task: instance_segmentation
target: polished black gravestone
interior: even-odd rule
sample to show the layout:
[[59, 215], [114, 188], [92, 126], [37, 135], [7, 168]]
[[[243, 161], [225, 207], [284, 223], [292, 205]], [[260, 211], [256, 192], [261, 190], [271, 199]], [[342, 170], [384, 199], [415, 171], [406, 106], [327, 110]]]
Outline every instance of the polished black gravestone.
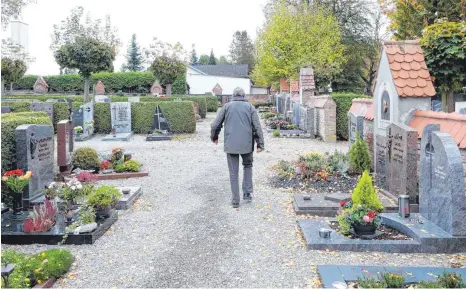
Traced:
[[148, 136], [146, 137], [146, 141], [157, 141], [170, 140], [172, 139], [172, 135], [170, 132], [170, 130], [168, 122], [163, 113], [163, 112], [158, 104], [157, 106], [154, 115], [151, 131], [150, 131]]
[[[66, 230], [66, 226], [63, 215], [58, 216], [56, 224], [52, 227], [50, 231], [37, 233], [24, 233], [22, 230], [23, 220], [19, 220], [11, 219], [11, 212], [2, 214], [1, 225], [1, 244], [14, 244], [18, 245], [33, 244], [41, 244], [56, 245], [63, 240]], [[82, 245], [83, 244], [92, 244], [100, 237], [118, 220], [118, 214], [115, 210], [110, 213], [108, 218], [97, 220], [98, 227], [94, 231], [87, 233], [77, 234], [69, 233], [64, 244]]]

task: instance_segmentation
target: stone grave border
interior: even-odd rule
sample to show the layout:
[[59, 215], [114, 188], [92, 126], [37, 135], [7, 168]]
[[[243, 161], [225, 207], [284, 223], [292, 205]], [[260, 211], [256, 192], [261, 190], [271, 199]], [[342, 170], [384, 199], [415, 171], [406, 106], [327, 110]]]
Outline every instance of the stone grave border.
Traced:
[[[414, 240], [367, 240], [351, 239], [331, 229], [328, 223], [337, 219], [303, 219], [297, 221], [305, 239], [307, 248], [313, 250], [333, 250], [363, 252], [369, 251], [380, 252], [403, 253], [451, 253], [466, 252], [466, 237], [455, 237], [449, 234], [433, 223], [419, 214], [411, 214], [410, 218], [400, 218], [397, 213], [381, 213], [382, 223], [396, 229], [412, 238]], [[330, 239], [320, 238], [318, 232], [320, 228], [330, 229], [332, 231]], [[411, 223], [410, 219], [420, 220], [423, 223]]]
[[[5, 233], [2, 229], [1, 242], [3, 244], [22, 245], [39, 244], [56, 245], [63, 240], [64, 233], [54, 233], [54, 227], [58, 225], [56, 224], [52, 229], [46, 232], [34, 233], [25, 233], [21, 232], [13, 233]], [[64, 244], [71, 245], [75, 245], [92, 244], [106, 232], [118, 219], [118, 212], [114, 209], [109, 217], [98, 222], [98, 227], [92, 232], [80, 234], [69, 234]], [[9, 218], [8, 214], [4, 214], [2, 217], [2, 223], [4, 223], [3, 218]], [[64, 222], [63, 218], [59, 218], [56, 222]], [[23, 220], [19, 220], [18, 222], [23, 222]]]
[[406, 284], [417, 283], [421, 281], [436, 281], [435, 275], [441, 274], [444, 270], [448, 272], [455, 272], [460, 273], [466, 280], [466, 268], [452, 268], [430, 267], [402, 267], [380, 266], [351, 266], [329, 265], [317, 265], [317, 271], [323, 288], [334, 288], [333, 283], [336, 282], [350, 282], [357, 281], [358, 277], [370, 276], [371, 277], [377, 276], [377, 274], [390, 273], [398, 274], [404, 276]]
[[96, 175], [98, 181], [105, 180], [112, 180], [125, 179], [132, 178], [145, 177], [149, 175], [150, 174], [146, 171], [142, 171], [138, 172], [131, 172], [119, 173], [99, 174], [95, 174], [95, 177]]
[[[126, 210], [130, 208], [139, 197], [143, 194], [142, 191], [141, 187], [117, 187], [117, 188], [122, 194], [122, 198], [121, 198], [116, 206], [116, 210]], [[123, 194], [122, 190], [124, 189], [130, 189], [130, 193], [128, 194]]]

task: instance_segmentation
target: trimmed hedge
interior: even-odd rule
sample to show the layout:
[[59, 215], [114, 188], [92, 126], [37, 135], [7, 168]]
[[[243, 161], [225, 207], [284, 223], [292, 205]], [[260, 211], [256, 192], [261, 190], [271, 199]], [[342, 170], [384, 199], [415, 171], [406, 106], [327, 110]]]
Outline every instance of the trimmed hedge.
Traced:
[[132, 103], [131, 109], [132, 111], [132, 130], [136, 133], [144, 134], [151, 131], [154, 112], [158, 104], [159, 104], [169, 124], [171, 131], [177, 133], [194, 133], [196, 129], [196, 122], [193, 107], [193, 102], [183, 101], [177, 102], [168, 102]]
[[26, 124], [52, 124], [52, 123], [46, 112], [22, 112], [20, 113], [11, 113], [2, 115], [1, 124], [1, 150], [2, 154], [1, 163], [2, 175], [6, 170], [16, 169], [16, 145], [15, 130], [19, 125]]
[[348, 140], [348, 119], [347, 114], [352, 104], [352, 99], [357, 98], [368, 98], [367, 95], [347, 93], [336, 93], [331, 95], [336, 103], [337, 108], [336, 109], [336, 130], [337, 138], [341, 140]]
[[107, 134], [111, 132], [111, 118], [110, 103], [95, 103], [94, 106], [94, 127], [95, 133], [102, 134]]
[[17, 101], [13, 102], [3, 102], [2, 101], [1, 106], [10, 106], [11, 108], [11, 112], [29, 112], [30, 108], [30, 104], [33, 102], [21, 101], [15, 102]]
[[[150, 72], [101, 72], [99, 73], [91, 74], [90, 81], [91, 92], [99, 79], [103, 82], [107, 93], [111, 92], [115, 93], [119, 91], [130, 92], [135, 92], [141, 89], [149, 92], [151, 87], [155, 80], [154, 75]], [[43, 76], [44, 80], [48, 83], [50, 92], [83, 92], [84, 86], [83, 78], [78, 74], [73, 74], [69, 75], [63, 75]], [[15, 90], [33, 90], [34, 84], [38, 77], [37, 75], [28, 75], [23, 77], [13, 85]], [[186, 78], [184, 74], [172, 84], [172, 94], [186, 94]]]
[[219, 104], [218, 98], [215, 96], [206, 96], [207, 108], [207, 112], [217, 112]]

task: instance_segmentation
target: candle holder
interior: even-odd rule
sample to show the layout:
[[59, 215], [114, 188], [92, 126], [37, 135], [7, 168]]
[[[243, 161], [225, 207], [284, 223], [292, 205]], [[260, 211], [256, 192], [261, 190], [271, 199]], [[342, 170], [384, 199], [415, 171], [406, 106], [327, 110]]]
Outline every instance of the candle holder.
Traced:
[[410, 215], [410, 207], [409, 196], [407, 195], [400, 195], [398, 198], [398, 206], [399, 216], [403, 218], [408, 218]]

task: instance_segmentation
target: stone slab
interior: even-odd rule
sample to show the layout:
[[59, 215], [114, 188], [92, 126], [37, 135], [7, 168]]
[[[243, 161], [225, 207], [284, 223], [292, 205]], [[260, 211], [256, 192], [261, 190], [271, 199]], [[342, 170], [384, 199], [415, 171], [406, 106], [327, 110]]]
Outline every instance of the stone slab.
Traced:
[[151, 134], [146, 137], [146, 141], [164, 141], [173, 139], [171, 134]]
[[12, 110], [11, 106], [1, 106], [1, 114], [3, 114], [10, 113]]
[[[11, 213], [2, 214], [1, 231], [1, 240], [2, 244], [15, 244], [19, 245], [34, 244], [41, 244], [56, 245], [63, 240], [63, 237], [65, 233], [65, 225], [63, 216], [59, 216], [56, 224], [49, 232], [33, 233], [25, 233], [20, 230], [24, 220], [17, 221], [10, 219]], [[118, 219], [118, 212], [114, 210], [108, 218], [98, 221], [98, 228], [92, 232], [81, 234], [69, 234], [64, 244], [80, 245], [87, 244], [92, 244], [106, 232]]]
[[324, 197], [325, 200], [339, 203], [344, 200], [350, 200], [351, 198], [351, 194], [349, 193], [334, 193], [330, 194], [326, 194]]
[[[130, 208], [138, 198], [142, 195], [142, 191], [141, 187], [117, 187], [118, 190], [122, 193], [122, 197], [118, 203], [116, 207], [117, 210], [126, 210]], [[123, 189], [130, 189], [130, 193], [128, 194], [123, 194]]]
[[86, 141], [92, 139], [94, 136], [94, 134], [88, 135], [90, 134], [86, 135], [83, 134], [79, 135], [75, 135], [74, 137], [74, 141], [79, 142]]
[[111, 114], [111, 124], [113, 129], [115, 129], [116, 133], [132, 133], [131, 124], [131, 102], [112, 102], [110, 106]]
[[393, 273], [404, 276], [406, 284], [424, 281], [436, 281], [435, 276], [441, 274], [444, 270], [448, 272], [456, 272], [463, 276], [463, 281], [466, 277], [466, 268], [449, 268], [427, 267], [398, 267], [376, 266], [351, 266], [329, 265], [317, 265], [317, 271], [321, 282], [324, 288], [335, 288], [332, 284], [334, 282], [356, 282], [358, 277], [361, 278], [369, 275], [375, 277], [380, 274], [387, 273]]
[[98, 181], [103, 180], [108, 180], [125, 179], [130, 178], [145, 177], [149, 175], [149, 173], [144, 171], [140, 171], [142, 172], [132, 172], [118, 173], [100, 174], [96, 174], [97, 179]]
[[[349, 251], [364, 252], [368, 251], [379, 252], [404, 253], [453, 253], [466, 252], [466, 238], [460, 237], [454, 237], [430, 221], [418, 214], [413, 214], [412, 218], [420, 219], [423, 223], [411, 223], [409, 219], [402, 218], [394, 213], [381, 213], [382, 223], [390, 227], [394, 228], [412, 238], [412, 240], [361, 240], [351, 239], [331, 229], [328, 223], [335, 219], [328, 220], [323, 218], [298, 220], [298, 224], [302, 231], [308, 249], [317, 250], [327, 250]], [[318, 232], [319, 228], [324, 228], [332, 230], [331, 237], [327, 239], [320, 238]]]
[[132, 138], [133, 134], [132, 132], [130, 133], [116, 133], [115, 135], [111, 134], [108, 135], [103, 138], [102, 141], [128, 141]]

